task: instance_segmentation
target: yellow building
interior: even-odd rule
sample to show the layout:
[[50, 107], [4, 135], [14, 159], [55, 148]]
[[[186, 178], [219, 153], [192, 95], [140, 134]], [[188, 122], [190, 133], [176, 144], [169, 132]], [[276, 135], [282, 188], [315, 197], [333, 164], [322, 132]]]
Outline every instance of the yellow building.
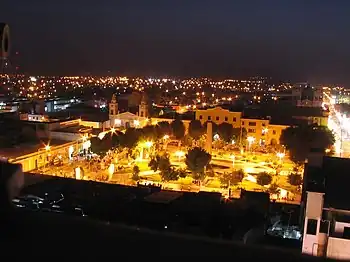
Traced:
[[216, 124], [220, 124], [225, 122], [233, 125], [234, 128], [244, 128], [247, 132], [247, 137], [253, 137], [252, 144], [268, 145], [273, 144], [279, 144], [281, 135], [283, 130], [290, 126], [287, 125], [270, 124], [270, 119], [268, 118], [261, 119], [257, 118], [246, 118], [242, 116], [242, 112], [232, 112], [228, 110], [219, 107], [203, 110], [197, 110], [195, 115], [196, 119], [200, 121], [203, 124], [208, 121], [211, 121]]
[[242, 112], [232, 112], [228, 110], [224, 109], [220, 107], [214, 107], [216, 108], [211, 108], [204, 110], [196, 110], [195, 116], [197, 120], [201, 121], [202, 125], [203, 124], [208, 121], [211, 121], [216, 124], [220, 124], [225, 122], [228, 123], [232, 124], [234, 128], [240, 128], [241, 126], [241, 120]]

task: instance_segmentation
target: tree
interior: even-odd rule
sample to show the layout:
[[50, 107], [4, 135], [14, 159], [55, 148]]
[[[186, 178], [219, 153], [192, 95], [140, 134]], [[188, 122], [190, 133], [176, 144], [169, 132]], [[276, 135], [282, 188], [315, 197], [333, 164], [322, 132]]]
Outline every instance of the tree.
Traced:
[[180, 169], [175, 170], [178, 172], [178, 176], [181, 178], [185, 178], [187, 175], [187, 171], [184, 169], [178, 168]]
[[313, 125], [303, 125], [295, 127], [290, 127], [283, 130], [281, 136], [280, 141], [289, 151], [290, 157], [293, 161], [297, 163], [304, 162], [308, 155], [311, 149], [315, 149], [316, 148], [323, 152], [328, 148], [333, 145], [335, 141], [334, 134], [326, 127], [317, 126]]
[[189, 134], [192, 138], [196, 140], [200, 138], [204, 133], [205, 135], [205, 130], [202, 125], [200, 121], [198, 120], [192, 120], [189, 125]]
[[139, 176], [140, 170], [140, 169], [136, 164], [133, 168], [132, 175], [132, 180], [137, 181], [141, 178]]
[[90, 140], [91, 144], [91, 148], [90, 146], [92, 152], [102, 156], [106, 154], [106, 153], [111, 147], [111, 146], [108, 142], [108, 140], [109, 138], [104, 137], [101, 141], [98, 137], [92, 137]]
[[204, 170], [211, 160], [211, 155], [208, 153], [203, 149], [198, 147], [195, 147], [187, 152], [185, 162], [187, 166], [187, 167], [192, 173], [194, 179], [203, 180], [205, 176]]
[[281, 191], [278, 186], [278, 185], [274, 183], [272, 184], [271, 184], [268, 190], [270, 194], [272, 194], [279, 195]]
[[134, 148], [137, 144], [139, 140], [141, 135], [140, 130], [132, 128], [128, 128], [125, 133], [125, 134], [120, 136], [120, 145], [129, 149], [130, 149]]
[[219, 177], [220, 181], [223, 186], [227, 187], [230, 185], [237, 185], [242, 182], [242, 181], [244, 177], [244, 172], [241, 168], [240, 170], [234, 171], [231, 173], [225, 173]]
[[158, 155], [152, 158], [148, 164], [151, 169], [155, 172], [158, 170], [160, 171], [160, 177], [161, 175], [163, 181], [176, 180], [178, 176], [177, 175], [171, 167], [171, 165], [170, 160], [168, 155], [164, 154], [165, 155]]
[[144, 127], [143, 127], [141, 131], [142, 133], [142, 137], [146, 140], [153, 140], [153, 141], [157, 139], [158, 138], [158, 134], [157, 130], [158, 131], [156, 127], [152, 125], [148, 125]]
[[260, 184], [258, 185], [263, 186], [271, 184], [272, 180], [272, 176], [269, 174], [265, 172], [261, 172], [263, 173], [259, 173], [257, 177], [257, 184]]
[[161, 137], [165, 136], [163, 135], [167, 135], [171, 136], [173, 132], [172, 133], [172, 129], [170, 123], [166, 121], [162, 121], [157, 124], [158, 134]]
[[172, 132], [176, 139], [180, 140], [184, 137], [185, 133], [185, 127], [183, 123], [180, 119], [176, 119], [170, 124], [171, 126]]
[[219, 125], [217, 130], [218, 134], [222, 140], [228, 143], [231, 142], [234, 135], [234, 130], [232, 125], [224, 122]]
[[294, 186], [300, 186], [302, 184], [303, 180], [301, 175], [296, 173], [290, 173], [288, 176], [288, 180], [289, 184], [293, 185]]

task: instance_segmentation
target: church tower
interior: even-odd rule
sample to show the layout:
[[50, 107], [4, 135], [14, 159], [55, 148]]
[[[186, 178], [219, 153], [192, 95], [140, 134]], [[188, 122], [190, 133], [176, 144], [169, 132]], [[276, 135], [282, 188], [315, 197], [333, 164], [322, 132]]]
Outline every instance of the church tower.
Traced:
[[118, 114], [118, 103], [116, 97], [116, 96], [117, 95], [113, 94], [111, 102], [109, 104], [109, 118], [112, 119]]
[[145, 94], [143, 93], [140, 105], [139, 106], [139, 117], [143, 117], [148, 118], [149, 116], [148, 108], [148, 104], [147, 99]]

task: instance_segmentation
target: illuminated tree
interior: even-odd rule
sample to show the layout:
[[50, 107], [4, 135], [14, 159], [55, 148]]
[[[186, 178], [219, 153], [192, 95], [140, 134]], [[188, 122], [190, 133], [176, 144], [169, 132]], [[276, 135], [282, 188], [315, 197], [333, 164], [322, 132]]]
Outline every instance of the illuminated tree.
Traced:
[[132, 175], [132, 180], [137, 181], [141, 178], [139, 176], [140, 170], [140, 169], [136, 164], [133, 168]]
[[232, 139], [234, 136], [234, 130], [232, 125], [224, 122], [219, 125], [218, 126], [217, 130], [218, 134], [223, 141], [227, 142], [227, 143], [232, 141]]
[[180, 119], [176, 119], [170, 124], [171, 126], [172, 132], [176, 139], [180, 140], [184, 137], [185, 133], [185, 127], [183, 123]]
[[269, 174], [265, 172], [264, 172], [257, 174], [257, 184], [260, 184], [258, 185], [263, 186], [271, 184], [272, 180], [272, 176]]
[[308, 155], [311, 149], [315, 148], [319, 149], [324, 152], [328, 148], [333, 145], [335, 141], [334, 134], [326, 127], [317, 126], [313, 125], [302, 125], [295, 127], [290, 127], [282, 131], [280, 141], [289, 151], [290, 157], [293, 161], [297, 163], [304, 162]]
[[299, 186], [301, 185], [303, 181], [302, 176], [296, 173], [292, 173], [288, 175], [288, 180], [289, 184], [293, 185], [294, 186]]
[[185, 162], [186, 164], [188, 169], [192, 172], [193, 178], [199, 180], [203, 180], [205, 176], [205, 174], [204, 170], [211, 160], [211, 155], [204, 150], [204, 149], [197, 147], [196, 147], [192, 149], [187, 152]]
[[200, 121], [198, 120], [192, 120], [189, 125], [189, 134], [192, 138], [196, 140], [200, 138], [204, 133], [205, 135], [205, 130]]
[[229, 185], [233, 186], [237, 185], [242, 182], [242, 181], [244, 177], [244, 171], [242, 170], [236, 170], [238, 171], [234, 171], [231, 173], [226, 173], [222, 174], [219, 178], [220, 179], [220, 183], [225, 187], [228, 187]]

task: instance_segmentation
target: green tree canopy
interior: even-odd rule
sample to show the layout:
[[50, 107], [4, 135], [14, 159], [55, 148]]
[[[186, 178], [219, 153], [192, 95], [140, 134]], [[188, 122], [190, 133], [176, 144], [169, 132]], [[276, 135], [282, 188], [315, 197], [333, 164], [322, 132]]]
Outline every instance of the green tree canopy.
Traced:
[[169, 135], [170, 137], [173, 133], [170, 123], [166, 121], [162, 121], [157, 124], [158, 134], [161, 138], [162, 137], [165, 135]]
[[189, 125], [189, 134], [192, 138], [196, 140], [200, 138], [204, 133], [205, 135], [205, 130], [200, 121], [198, 120], [192, 120]]
[[244, 172], [241, 168], [240, 170], [233, 171], [232, 173], [226, 173], [222, 174], [219, 178], [222, 185], [226, 187], [230, 186], [229, 185], [233, 186], [238, 184], [241, 183], [244, 177]]
[[228, 143], [232, 141], [232, 139], [234, 136], [234, 130], [232, 125], [228, 123], [224, 122], [219, 125], [218, 126], [217, 131], [219, 135], [222, 140]]
[[291, 185], [296, 186], [300, 186], [302, 184], [303, 180], [301, 175], [296, 173], [292, 173], [288, 175], [288, 181]]
[[187, 152], [185, 162], [187, 166], [187, 167], [192, 173], [194, 179], [203, 180], [205, 176], [204, 170], [211, 160], [211, 155], [208, 153], [203, 149], [198, 147], [195, 147]]
[[260, 184], [258, 185], [263, 186], [271, 184], [272, 180], [272, 176], [268, 173], [264, 172], [257, 174], [257, 184]]
[[91, 145], [91, 150], [92, 152], [102, 156], [105, 155], [108, 150], [110, 150], [111, 146], [111, 140], [110, 138], [105, 136], [101, 141], [98, 137], [93, 137], [90, 139]]
[[139, 176], [140, 170], [140, 169], [136, 164], [133, 168], [132, 175], [132, 180], [137, 181], [141, 178]]
[[276, 195], [280, 194], [281, 190], [279, 188], [277, 184], [273, 183], [274, 184], [271, 184], [268, 190], [270, 194], [278, 194]]
[[324, 152], [328, 148], [333, 145], [335, 141], [334, 134], [326, 127], [317, 126], [313, 125], [302, 125], [295, 127], [290, 127], [282, 131], [280, 141], [289, 151], [291, 159], [295, 162], [298, 163], [305, 161], [311, 149], [318, 149]]
[[171, 126], [172, 132], [175, 137], [175, 138], [179, 140], [183, 138], [185, 134], [185, 127], [183, 122], [179, 119], [175, 119], [171, 124]]
[[129, 128], [128, 128], [124, 134], [120, 136], [120, 145], [129, 149], [131, 149], [135, 147], [139, 141], [141, 136], [141, 133], [139, 129]]
[[157, 155], [151, 159], [149, 163], [149, 167], [154, 171], [156, 172], [158, 170], [160, 171], [160, 175], [163, 181], [176, 180], [177, 180], [178, 176], [178, 173], [174, 170], [171, 167], [169, 156], [166, 154], [162, 155]]

